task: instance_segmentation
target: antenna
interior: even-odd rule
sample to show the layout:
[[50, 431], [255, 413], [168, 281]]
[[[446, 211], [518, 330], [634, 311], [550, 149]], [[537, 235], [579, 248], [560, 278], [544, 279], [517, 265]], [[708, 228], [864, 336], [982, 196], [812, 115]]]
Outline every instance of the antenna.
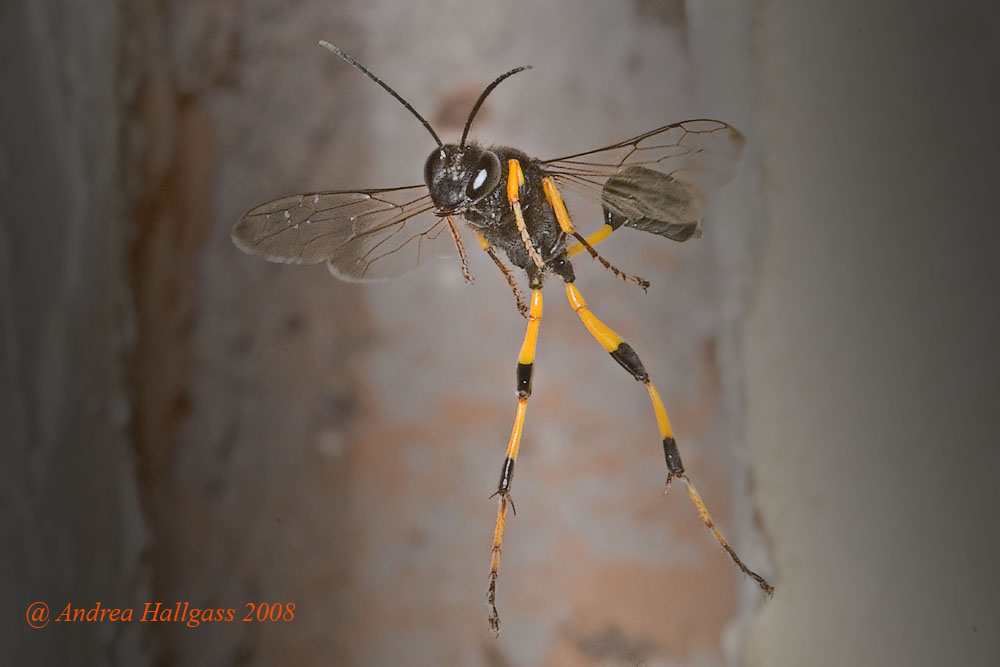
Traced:
[[[439, 148], [443, 147], [441, 140], [431, 126], [412, 106], [390, 87], [367, 69], [351, 56], [336, 46], [324, 40], [320, 40], [319, 44], [332, 52], [344, 60], [363, 73], [389, 93], [417, 118], [433, 137]], [[493, 88], [499, 81], [513, 73], [511, 72], [492, 84], [487, 90], [487, 92]]]
[[467, 136], [474, 118], [488, 95], [503, 81], [509, 77], [517, 73], [531, 68], [531, 66], [522, 66], [513, 69], [500, 76], [487, 86], [476, 102], [466, 122], [459, 145], [464, 147]]

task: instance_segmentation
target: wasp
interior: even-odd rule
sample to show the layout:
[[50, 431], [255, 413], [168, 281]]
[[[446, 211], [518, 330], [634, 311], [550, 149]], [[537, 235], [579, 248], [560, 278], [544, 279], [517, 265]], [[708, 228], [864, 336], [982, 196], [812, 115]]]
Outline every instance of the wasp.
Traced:
[[[683, 466], [673, 430], [658, 392], [635, 350], [591, 311], [576, 284], [572, 257], [585, 252], [616, 276], [646, 289], [650, 283], [615, 267], [594, 248], [623, 226], [681, 242], [698, 237], [708, 190], [729, 181], [744, 144], [744, 136], [725, 122], [703, 118], [668, 124], [617, 144], [543, 161], [510, 146], [485, 146], [468, 139], [473, 120], [487, 97], [503, 80], [528, 68], [516, 67], [490, 82], [473, 105], [458, 143], [443, 143], [429, 123], [402, 97], [350, 55], [328, 41], [319, 42], [384, 89], [420, 121], [437, 143], [424, 164], [423, 183], [406, 187], [312, 192], [280, 198], [250, 209], [235, 224], [231, 236], [238, 249], [273, 262], [298, 264], [325, 263], [334, 277], [353, 282], [382, 280], [414, 270], [423, 260], [454, 248], [458, 253], [464, 278], [472, 282], [457, 220], [461, 218], [508, 281], [520, 312], [527, 320], [527, 330], [518, 356], [515, 378], [517, 407], [496, 493], [498, 503], [487, 596], [490, 629], [499, 633], [500, 621], [495, 599], [502, 542], [508, 507], [512, 509], [511, 488], [532, 381], [535, 351], [543, 310], [543, 285], [550, 276], [562, 280], [569, 304], [591, 334], [620, 366], [648, 390], [667, 466], [666, 489], [676, 480], [682, 481], [699, 517], [734, 563], [769, 596], [774, 588], [761, 576], [747, 567], [716, 527], [705, 504]], [[601, 206], [604, 226], [586, 237], [576, 230], [559, 189], [571, 190]], [[525, 273], [530, 296], [526, 301], [509, 264]]]

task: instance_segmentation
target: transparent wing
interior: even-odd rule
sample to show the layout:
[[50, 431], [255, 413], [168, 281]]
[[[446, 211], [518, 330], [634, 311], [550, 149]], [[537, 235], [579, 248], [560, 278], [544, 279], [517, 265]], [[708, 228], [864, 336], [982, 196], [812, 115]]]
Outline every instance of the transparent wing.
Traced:
[[245, 213], [234, 226], [231, 234], [234, 244], [244, 252], [260, 256], [269, 261], [284, 263], [327, 263], [332, 274], [344, 280], [356, 282], [382, 280], [406, 273], [430, 258], [455, 254], [455, 243], [449, 231], [447, 220], [436, 216], [424, 185], [400, 188], [320, 192], [288, 196], [258, 206]]
[[659, 128], [620, 143], [589, 151], [542, 162], [551, 173], [584, 178], [606, 178], [629, 166], [641, 166], [705, 187], [721, 185], [731, 179], [745, 141], [741, 133], [726, 123], [717, 120], [700, 119], [679, 122]]
[[700, 119], [675, 123], [610, 146], [542, 162], [558, 185], [601, 204], [605, 211], [606, 219], [613, 227], [624, 225], [683, 241], [698, 234], [698, 223], [703, 215], [706, 193], [711, 188], [724, 184], [732, 178], [745, 140], [736, 129], [721, 121]]

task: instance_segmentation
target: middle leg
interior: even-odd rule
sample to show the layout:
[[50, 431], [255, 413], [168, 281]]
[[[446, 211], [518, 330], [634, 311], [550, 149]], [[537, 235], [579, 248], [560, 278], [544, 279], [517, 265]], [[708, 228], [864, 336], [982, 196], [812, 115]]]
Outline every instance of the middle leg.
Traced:
[[[567, 249], [567, 257], [577, 253], [577, 248], [586, 249], [594, 260], [598, 260], [603, 266], [621, 279], [633, 282], [638, 285], [645, 291], [649, 286], [649, 282], [638, 276], [627, 274], [611, 264], [594, 249], [593, 244], [576, 230], [570, 219], [563, 201], [551, 177], [546, 177], [542, 179], [543, 186], [547, 199], [555, 214], [561, 229], [565, 234], [573, 236], [579, 242]], [[605, 233], [603, 229], [592, 235], [596, 244], [610, 236], [611, 230]]]
[[534, 288], [532, 292], [527, 329], [518, 360], [516, 375], [517, 398], [518, 400], [514, 423], [505, 457], [497, 490], [493, 495], [499, 497], [499, 505], [495, 527], [491, 558], [490, 581], [488, 591], [488, 603], [490, 607], [489, 623], [492, 630], [498, 633], [500, 622], [495, 602], [496, 598], [496, 584], [508, 503], [514, 508], [510, 495], [514, 466], [518, 453], [525, 416], [527, 401], [531, 394], [534, 356], [543, 308], [542, 292], [540, 288]]

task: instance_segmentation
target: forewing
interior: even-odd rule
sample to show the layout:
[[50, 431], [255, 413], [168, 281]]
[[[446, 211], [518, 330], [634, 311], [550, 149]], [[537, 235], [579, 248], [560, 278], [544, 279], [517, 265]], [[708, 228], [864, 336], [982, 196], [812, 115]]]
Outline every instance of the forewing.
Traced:
[[243, 215], [232, 230], [232, 240], [239, 249], [273, 262], [302, 264], [326, 262], [332, 274], [344, 280], [359, 282], [385, 279], [406, 273], [431, 257], [454, 254], [454, 242], [448, 230], [447, 221], [433, 214], [433, 205], [424, 185], [400, 188], [346, 191], [329, 191], [288, 196], [257, 206]]
[[692, 182], [704, 187], [719, 186], [731, 180], [745, 141], [741, 133], [726, 123], [717, 120], [700, 119], [679, 122], [659, 128], [617, 144], [544, 162], [547, 170], [554, 174], [596, 178], [607, 178], [628, 166], [641, 166], [667, 174], [677, 179]]
[[680, 241], [696, 236], [704, 208], [706, 190], [731, 180], [745, 140], [738, 131], [722, 121], [699, 119], [672, 124], [608, 147], [546, 161], [545, 167], [559, 185], [601, 204], [614, 228], [622, 224]]

